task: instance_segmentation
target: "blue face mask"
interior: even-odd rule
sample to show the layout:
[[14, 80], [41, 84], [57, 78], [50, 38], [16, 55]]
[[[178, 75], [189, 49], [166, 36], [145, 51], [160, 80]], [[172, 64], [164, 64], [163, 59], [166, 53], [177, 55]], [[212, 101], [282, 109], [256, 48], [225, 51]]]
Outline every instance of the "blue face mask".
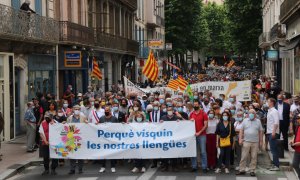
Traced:
[[159, 100], [160, 104], [164, 104], [165, 100], [163, 99], [161, 99]]
[[177, 110], [179, 112], [183, 112], [183, 108], [182, 107], [178, 107]]
[[229, 98], [229, 102], [234, 102], [234, 98]]
[[250, 113], [249, 116], [250, 120], [253, 120], [255, 116], [254, 114]]
[[230, 110], [231, 114], [234, 115], [235, 114], [235, 110]]
[[244, 119], [242, 117], [238, 117], [237, 116], [236, 121], [240, 122]]
[[172, 103], [170, 102], [167, 103], [168, 106], [172, 106]]
[[194, 96], [194, 99], [198, 99], [198, 96]]
[[113, 107], [113, 111], [115, 112], [118, 111], [119, 108], [117, 107]]
[[223, 120], [226, 121], [228, 121], [229, 117], [227, 116], [223, 116]]
[[153, 111], [158, 111], [159, 109], [159, 108], [155, 106], [153, 109], [155, 110]]
[[211, 119], [214, 118], [214, 114], [209, 114], [209, 118]]

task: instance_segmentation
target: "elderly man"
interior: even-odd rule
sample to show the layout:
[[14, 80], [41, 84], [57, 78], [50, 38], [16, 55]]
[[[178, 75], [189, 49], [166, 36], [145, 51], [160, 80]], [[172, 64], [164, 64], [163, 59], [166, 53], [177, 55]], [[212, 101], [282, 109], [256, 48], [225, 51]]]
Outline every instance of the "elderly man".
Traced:
[[165, 102], [165, 95], [159, 95], [158, 100], [159, 98], [159, 103], [162, 104], [166, 103]]
[[[81, 107], [79, 105], [75, 105], [73, 108], [73, 110], [74, 114], [70, 116], [67, 120], [68, 123], [87, 123], [87, 120], [85, 116], [81, 113], [80, 112]], [[70, 160], [71, 168], [69, 174], [71, 175], [75, 174], [76, 163], [76, 159], [72, 159]], [[83, 160], [78, 160], [78, 164], [79, 174], [81, 174], [84, 172], [82, 171], [83, 165]]]
[[251, 158], [251, 160], [249, 169], [250, 171], [250, 175], [255, 177], [255, 173], [257, 161], [257, 156], [259, 149], [259, 147], [262, 148], [263, 142], [263, 130], [262, 125], [259, 119], [256, 118], [256, 111], [252, 109], [249, 112], [249, 117], [244, 120], [241, 127], [239, 135], [239, 143], [242, 147], [242, 154], [240, 164], [239, 171], [236, 175], [241, 175], [245, 174], [246, 165], [249, 154]]
[[242, 104], [238, 101], [236, 99], [236, 95], [230, 95], [228, 101], [224, 102], [223, 106], [225, 107], [223, 108], [231, 108], [229, 107], [234, 106], [236, 107], [236, 111], [241, 110], [243, 110], [243, 108]]
[[152, 106], [153, 106], [153, 110], [150, 114], [150, 121], [154, 123], [156, 123], [160, 122], [160, 120], [162, 116], [162, 114], [160, 110], [160, 103], [157, 101], [155, 101]]

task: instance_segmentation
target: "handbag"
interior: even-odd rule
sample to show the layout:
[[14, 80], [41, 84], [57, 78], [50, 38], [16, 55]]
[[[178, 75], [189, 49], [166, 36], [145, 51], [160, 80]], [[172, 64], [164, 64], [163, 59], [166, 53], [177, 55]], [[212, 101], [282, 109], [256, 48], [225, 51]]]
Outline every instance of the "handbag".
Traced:
[[220, 138], [220, 147], [227, 147], [231, 145], [230, 137], [231, 133], [231, 123], [230, 125], [229, 123], [230, 131], [228, 136], [224, 138]]

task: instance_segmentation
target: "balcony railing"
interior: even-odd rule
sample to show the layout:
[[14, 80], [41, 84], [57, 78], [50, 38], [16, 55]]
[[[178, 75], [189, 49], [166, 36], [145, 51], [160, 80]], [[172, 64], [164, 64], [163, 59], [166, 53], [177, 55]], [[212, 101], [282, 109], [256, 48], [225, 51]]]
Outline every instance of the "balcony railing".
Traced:
[[93, 45], [94, 43], [94, 33], [93, 29], [88, 27], [84, 26], [74, 23], [66, 21], [61, 21], [59, 22], [60, 30], [60, 41], [62, 42], [75, 44], [86, 45]]
[[137, 8], [137, 0], [121, 0], [121, 2], [125, 4], [127, 6], [134, 10], [138, 9]]
[[50, 44], [59, 42], [59, 35], [58, 22], [53, 19], [26, 12], [21, 10], [16, 9], [0, 4], [0, 37], [14, 40], [19, 41], [36, 42]]
[[156, 24], [159, 26], [164, 27], [165, 25], [164, 18], [161, 17], [157, 15], [156, 18]]
[[266, 32], [262, 33], [259, 37], [259, 47], [263, 48], [270, 45], [270, 33], [269, 32]]
[[294, 13], [292, 12], [294, 12], [298, 9], [300, 9], [300, 1], [298, 0], [286, 0], [281, 4], [280, 11], [280, 21], [282, 22], [286, 20], [287, 18], [288, 17]]
[[102, 32], [100, 29], [95, 29], [95, 45], [101, 48], [105, 48], [107, 49], [124, 51], [128, 52], [132, 54], [138, 54], [139, 48], [138, 42], [137, 42], [133, 40], [127, 39], [123, 37], [118, 36]]

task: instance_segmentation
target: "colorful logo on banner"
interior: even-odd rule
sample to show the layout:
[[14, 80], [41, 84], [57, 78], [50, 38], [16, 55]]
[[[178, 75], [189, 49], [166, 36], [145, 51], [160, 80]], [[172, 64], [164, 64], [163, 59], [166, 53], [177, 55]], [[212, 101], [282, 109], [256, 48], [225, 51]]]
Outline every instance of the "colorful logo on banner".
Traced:
[[55, 150], [56, 154], [62, 157], [67, 157], [69, 153], [72, 153], [76, 151], [81, 147], [81, 143], [80, 142], [82, 138], [80, 136], [80, 129], [79, 129], [74, 125], [70, 125], [68, 126], [64, 126], [64, 129], [62, 130], [60, 134], [62, 142], [55, 146]]

